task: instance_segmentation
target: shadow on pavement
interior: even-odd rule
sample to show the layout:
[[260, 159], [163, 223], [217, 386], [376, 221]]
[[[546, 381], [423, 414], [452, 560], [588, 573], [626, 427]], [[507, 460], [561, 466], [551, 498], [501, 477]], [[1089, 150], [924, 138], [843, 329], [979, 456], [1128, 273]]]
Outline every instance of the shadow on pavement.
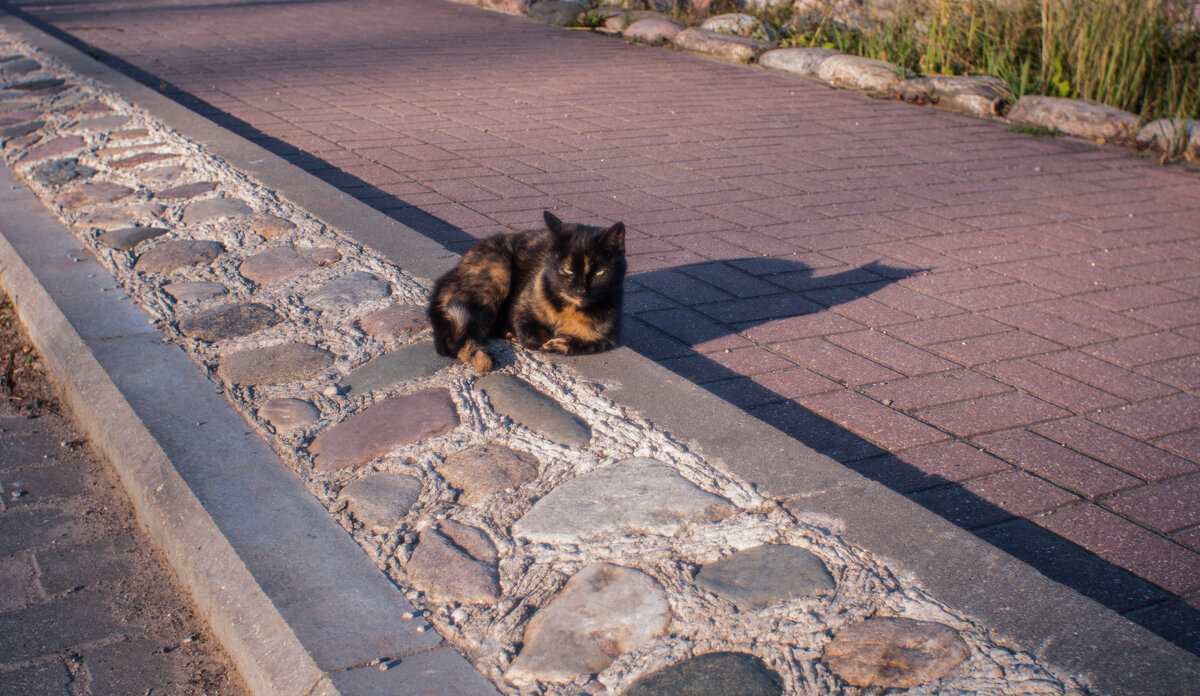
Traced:
[[[803, 406], [698, 353], [630, 316], [621, 342], [824, 455], [892, 489], [1030, 565], [1048, 577], [1121, 614], [1188, 651], [1200, 655], [1200, 612], [1178, 597], [1024, 518], [1017, 518], [959, 484], [927, 473]], [[13, 14], [151, 88], [262, 147], [459, 254], [477, 240], [460, 229], [300, 149], [274, 137], [150, 73], [88, 45], [73, 36], [6, 5]], [[812, 270], [800, 264], [770, 257], [708, 262], [632, 275], [627, 282], [650, 289], [677, 280], [678, 274], [701, 278], [723, 268], [734, 268], [751, 276], [790, 275], [791, 288]], [[836, 275], [816, 279], [804, 289], [852, 287], [867, 295], [914, 272], [874, 263]], [[796, 292], [774, 296], [775, 311], [760, 317], [748, 316], [729, 320], [742, 331], [768, 321], [828, 310]], [[712, 299], [677, 290], [672, 299], [682, 307], [701, 306]], [[702, 340], [714, 340], [735, 334], [725, 329]], [[664, 340], [677, 346], [664, 352]], [[313, 0], [262, 0], [281, 3]], [[694, 286], [703, 294], [704, 282]]]

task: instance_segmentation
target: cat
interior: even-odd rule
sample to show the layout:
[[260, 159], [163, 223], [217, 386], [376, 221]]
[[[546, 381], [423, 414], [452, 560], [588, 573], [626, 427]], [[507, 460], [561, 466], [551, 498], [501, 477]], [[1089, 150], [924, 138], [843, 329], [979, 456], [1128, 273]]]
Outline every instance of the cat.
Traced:
[[624, 223], [619, 222], [607, 228], [564, 223], [548, 211], [543, 212], [546, 229], [500, 234], [479, 242], [465, 253], [459, 264], [436, 282], [429, 308], [437, 353], [458, 359], [483, 373], [492, 370], [493, 360], [482, 344], [488, 336], [501, 336], [532, 350], [572, 355], [600, 352], [612, 348], [619, 338], [624, 277], [626, 272]]

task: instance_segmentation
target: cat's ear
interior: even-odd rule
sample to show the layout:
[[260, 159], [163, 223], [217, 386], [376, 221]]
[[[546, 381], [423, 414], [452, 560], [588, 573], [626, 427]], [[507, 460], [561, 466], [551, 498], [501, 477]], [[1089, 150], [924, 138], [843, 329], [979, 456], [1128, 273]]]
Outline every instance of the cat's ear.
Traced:
[[623, 222], [618, 222], [602, 233], [601, 238], [604, 244], [621, 252], [624, 252], [625, 236], [626, 229]]
[[564, 234], [562, 221], [548, 210], [544, 210], [543, 217], [548, 229], [557, 236], [561, 236]]

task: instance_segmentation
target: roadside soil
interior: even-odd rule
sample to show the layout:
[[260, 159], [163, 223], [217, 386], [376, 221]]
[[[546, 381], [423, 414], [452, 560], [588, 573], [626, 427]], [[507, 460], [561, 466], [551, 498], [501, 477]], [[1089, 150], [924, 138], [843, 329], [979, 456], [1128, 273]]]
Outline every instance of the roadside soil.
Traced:
[[[32, 346], [8, 296], [0, 290], [0, 418], [11, 423], [23, 417], [35, 432], [54, 436], [48, 445], [50, 466], [70, 467], [62, 478], [69, 482], [70, 494], [50, 491], [52, 503], [32, 502], [25, 505], [35, 510], [51, 506], [71, 519], [60, 538], [40, 546], [34, 543], [8, 560], [24, 555], [35, 558], [32, 575], [14, 584], [15, 598], [0, 605], [0, 623], [22, 625], [22, 615], [62, 613], [48, 622], [67, 635], [80, 632], [71, 626], [81, 619], [64, 609], [81, 595], [102, 595], [103, 616], [119, 628], [77, 639], [63, 638], [44, 640], [37, 656], [14, 662], [0, 653], [0, 692], [41, 682], [27, 675], [65, 667], [65, 693], [75, 696], [96, 696], [119, 693], [182, 696], [246, 696], [248, 692], [232, 664], [195, 610], [172, 570], [137, 523], [129, 501], [114, 481], [115, 474], [98, 458], [64, 412], [36, 349]], [[93, 568], [82, 568], [79, 587], [59, 588], [45, 576], [49, 566], [41, 566], [43, 553], [51, 555], [73, 550], [100, 558]], [[0, 472], [29, 472], [37, 468], [20, 462], [32, 454], [22, 451], [21, 436], [0, 433], [12, 448], [0, 446]], [[47, 642], [66, 647], [45, 649]], [[6, 514], [20, 513], [15, 504]], [[22, 495], [15, 488], [4, 495]]]

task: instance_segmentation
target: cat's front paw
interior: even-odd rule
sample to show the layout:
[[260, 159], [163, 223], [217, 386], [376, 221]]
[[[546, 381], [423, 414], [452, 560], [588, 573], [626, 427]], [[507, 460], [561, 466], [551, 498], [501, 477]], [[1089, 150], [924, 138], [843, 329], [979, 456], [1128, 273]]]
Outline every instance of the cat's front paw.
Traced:
[[567, 339], [559, 337], [551, 339], [542, 344], [540, 350], [546, 352], [565, 354], [569, 354], [570, 350], [570, 346]]

